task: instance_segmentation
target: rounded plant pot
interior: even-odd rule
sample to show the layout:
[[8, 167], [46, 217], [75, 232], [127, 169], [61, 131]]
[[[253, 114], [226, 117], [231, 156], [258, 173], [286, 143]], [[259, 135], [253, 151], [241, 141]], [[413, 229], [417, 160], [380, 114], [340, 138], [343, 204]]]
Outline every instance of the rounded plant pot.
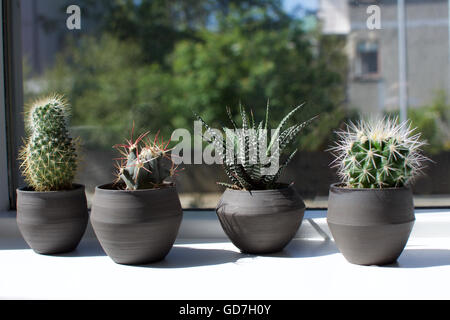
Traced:
[[103, 249], [112, 260], [119, 264], [146, 264], [164, 259], [171, 249], [176, 239], [182, 219], [182, 209], [176, 188], [172, 185], [158, 189], [137, 190], [133, 191], [115, 189], [109, 184], [96, 187], [92, 206], [91, 221], [94, 231]]
[[350, 263], [362, 265], [381, 265], [394, 263], [398, 258], [406, 245], [415, 221], [412, 191], [408, 188], [360, 189], [345, 188], [335, 184], [330, 187], [327, 219], [328, 225], [339, 250]]
[[234, 245], [240, 249], [243, 253], [258, 254], [267, 254], [281, 251], [294, 237], [300, 226], [304, 215], [305, 205], [296, 190], [291, 185], [284, 188], [273, 190], [243, 191], [227, 189], [221, 198], [216, 209], [217, 214], [223, 229]]
[[74, 184], [72, 190], [60, 191], [40, 192], [34, 191], [29, 188], [21, 188], [17, 189], [17, 225], [23, 237], [29, 246], [36, 252], [42, 254], [55, 254], [73, 251], [78, 245], [86, 229], [88, 220], [88, 212], [85, 191], [85, 186]]

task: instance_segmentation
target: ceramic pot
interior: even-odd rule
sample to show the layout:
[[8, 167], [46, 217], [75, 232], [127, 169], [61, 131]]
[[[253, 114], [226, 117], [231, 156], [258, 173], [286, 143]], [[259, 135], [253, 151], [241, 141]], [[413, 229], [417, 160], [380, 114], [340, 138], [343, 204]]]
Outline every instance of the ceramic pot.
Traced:
[[328, 225], [338, 248], [347, 260], [352, 263], [362, 265], [381, 265], [394, 263], [398, 258], [406, 245], [415, 221], [412, 191], [408, 188], [358, 189], [345, 188], [335, 184], [330, 187], [327, 219]]
[[305, 209], [305, 205], [297, 192], [292, 185], [279, 189], [273, 190], [243, 191], [227, 189], [221, 198], [216, 209], [217, 214], [223, 229], [234, 245], [240, 249], [243, 253], [258, 254], [266, 254], [281, 251], [293, 238], [301, 225]]
[[164, 259], [169, 252], [175, 242], [182, 219], [183, 213], [176, 188], [172, 185], [158, 189], [134, 190], [136, 191], [120, 190], [113, 188], [111, 184], [96, 187], [91, 214], [91, 223], [95, 233], [103, 249], [112, 260], [119, 264], [146, 264]]
[[85, 232], [88, 220], [88, 212], [84, 186], [80, 185], [74, 184], [72, 190], [60, 191], [40, 192], [34, 191], [29, 188], [21, 188], [17, 189], [17, 221], [18, 227], [23, 237], [29, 246], [36, 252], [42, 254], [53, 254], [69, 252], [74, 250], [78, 245], [82, 237]]

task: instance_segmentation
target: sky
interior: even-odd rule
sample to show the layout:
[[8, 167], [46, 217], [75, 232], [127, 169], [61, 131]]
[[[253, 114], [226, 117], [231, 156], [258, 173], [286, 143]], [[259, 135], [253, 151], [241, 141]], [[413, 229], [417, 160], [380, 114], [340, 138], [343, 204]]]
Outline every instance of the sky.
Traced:
[[[287, 12], [290, 12], [294, 10], [298, 7], [300, 6], [308, 10], [315, 10], [318, 8], [318, 4], [319, 0], [284, 0], [284, 7]], [[301, 14], [300, 11], [299, 14]]]

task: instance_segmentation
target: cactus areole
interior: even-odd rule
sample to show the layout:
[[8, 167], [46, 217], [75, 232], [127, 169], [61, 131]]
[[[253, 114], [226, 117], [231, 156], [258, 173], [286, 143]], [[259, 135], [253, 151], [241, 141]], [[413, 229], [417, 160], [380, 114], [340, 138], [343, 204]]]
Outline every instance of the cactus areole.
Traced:
[[34, 102], [26, 113], [25, 124], [27, 130], [29, 134], [24, 147], [20, 150], [21, 169], [27, 183], [33, 190], [41, 192], [46, 191], [51, 191], [70, 190], [77, 170], [77, 159], [76, 148], [73, 140], [69, 135], [67, 128], [68, 120], [70, 113], [70, 108], [63, 98], [55, 95]]
[[162, 138], [160, 142], [157, 134], [153, 141], [146, 139], [148, 132], [141, 135], [133, 142], [134, 125], [133, 127], [131, 139], [126, 141], [128, 143], [114, 146], [121, 154], [120, 162], [117, 166], [117, 179], [114, 185], [120, 189], [122, 184], [126, 190], [135, 190], [159, 188], [163, 187], [168, 183], [168, 179], [176, 175], [178, 170], [173, 161], [168, 146], [170, 142], [165, 143]]
[[339, 139], [336, 145], [330, 149], [335, 156], [334, 165], [338, 170], [338, 174], [342, 180], [344, 187], [355, 188], [397, 188], [409, 185], [422, 170], [424, 161], [428, 160], [421, 152], [420, 148], [425, 144], [420, 138], [420, 133], [415, 133], [409, 121], [404, 122], [399, 124], [396, 118], [386, 118], [366, 122], [362, 121], [356, 124], [350, 123], [345, 131], [337, 132]]

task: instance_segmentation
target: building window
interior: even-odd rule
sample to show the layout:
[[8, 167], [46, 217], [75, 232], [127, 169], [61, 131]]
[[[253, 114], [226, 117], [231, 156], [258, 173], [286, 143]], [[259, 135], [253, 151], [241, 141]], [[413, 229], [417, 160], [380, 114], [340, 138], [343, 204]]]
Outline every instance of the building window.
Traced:
[[356, 72], [357, 77], [367, 78], [378, 77], [379, 75], [379, 52], [378, 43], [368, 42], [360, 42], [357, 47]]

